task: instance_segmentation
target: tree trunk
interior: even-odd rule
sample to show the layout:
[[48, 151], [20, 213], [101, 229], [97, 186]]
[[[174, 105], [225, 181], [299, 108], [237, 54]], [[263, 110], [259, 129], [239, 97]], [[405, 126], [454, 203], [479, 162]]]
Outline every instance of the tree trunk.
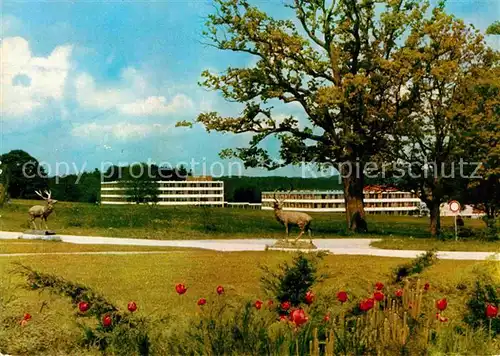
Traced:
[[439, 236], [441, 231], [440, 220], [440, 203], [438, 202], [432, 202], [429, 207], [430, 213], [430, 230], [431, 234], [434, 238]]
[[494, 228], [496, 225], [496, 215], [495, 202], [491, 204], [487, 204], [489, 203], [484, 204], [484, 209], [486, 214], [482, 219], [485, 223], [487, 228], [490, 229]]
[[347, 229], [354, 232], [367, 232], [367, 224], [365, 218], [365, 213], [363, 203], [364, 193], [363, 195], [364, 181], [364, 177], [361, 172], [360, 176], [356, 176], [356, 172], [352, 172], [352, 174], [344, 175], [343, 173], [343, 185], [346, 214]]

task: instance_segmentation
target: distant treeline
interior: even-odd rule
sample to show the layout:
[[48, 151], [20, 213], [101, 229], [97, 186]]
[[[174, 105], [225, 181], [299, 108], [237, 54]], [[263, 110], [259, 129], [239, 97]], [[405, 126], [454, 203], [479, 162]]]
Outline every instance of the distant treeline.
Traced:
[[[252, 177], [244, 176], [242, 177], [222, 177], [216, 179], [224, 181], [224, 188], [225, 200], [231, 202], [246, 202], [257, 203], [261, 201], [261, 192], [266, 191], [295, 189], [308, 190], [323, 190], [342, 189], [339, 184], [337, 178], [306, 178], [272, 177]], [[77, 184], [77, 175], [70, 175], [63, 177], [59, 177], [57, 183], [55, 177], [48, 178], [48, 187], [51, 189], [53, 196], [60, 200], [65, 201], [83, 202], [94, 203], [99, 201], [101, 173], [97, 170], [93, 171], [95, 172], [82, 174]]]
[[[48, 177], [36, 159], [22, 150], [14, 150], [0, 156], [2, 174], [0, 176], [1, 191], [6, 193], [6, 198], [25, 199], [39, 199], [33, 191], [38, 190], [50, 189], [54, 198], [63, 201], [94, 203], [100, 201], [100, 183], [102, 178], [106, 181], [117, 180], [134, 180], [130, 176], [130, 171], [135, 175], [139, 173], [139, 167], [128, 169], [116, 166], [109, 167], [105, 172], [101, 172], [97, 169], [91, 172], [85, 172], [80, 175], [73, 174], [55, 177]], [[320, 178], [280, 177], [276, 176], [266, 177], [223, 177], [215, 179], [224, 181], [225, 189], [225, 200], [231, 202], [249, 202], [256, 203], [261, 201], [261, 191], [287, 190], [291, 189], [300, 190], [327, 190], [342, 189], [338, 177]], [[152, 175], [154, 180], [184, 180], [192, 174], [182, 167], [175, 169], [153, 166], [148, 168]], [[30, 168], [27, 174], [31, 177], [26, 177], [21, 170], [23, 166]], [[139, 178], [143, 181], [147, 175]], [[148, 170], [144, 169], [146, 175]]]
[[332, 190], [343, 189], [337, 177], [323, 178], [311, 178], [289, 177], [274, 176], [268, 177], [254, 177], [244, 176], [242, 177], [222, 177], [217, 179], [224, 180], [225, 200], [231, 202], [246, 202], [257, 203], [261, 201], [261, 192], [265, 191], [284, 190], [294, 189], [295, 190]]

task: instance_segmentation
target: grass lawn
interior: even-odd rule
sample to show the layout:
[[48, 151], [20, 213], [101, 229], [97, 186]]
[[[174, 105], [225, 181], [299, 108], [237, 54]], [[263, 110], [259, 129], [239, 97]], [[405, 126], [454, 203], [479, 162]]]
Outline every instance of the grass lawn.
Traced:
[[[45, 255], [0, 257], [0, 351], [16, 354], [41, 354], [54, 355], [71, 353], [88, 354], [85, 350], [76, 347], [75, 342], [82, 333], [76, 322], [75, 309], [66, 298], [46, 292], [29, 291], [25, 280], [13, 272], [17, 267], [16, 263], [21, 263], [42, 272], [53, 274], [90, 287], [124, 310], [130, 300], [136, 301], [139, 307], [138, 316], [148, 317], [159, 333], [167, 333], [178, 325], [186, 325], [199, 311], [195, 301], [202, 297], [207, 298], [209, 304], [223, 298], [234, 300], [251, 300], [258, 298], [265, 300], [269, 297], [261, 288], [260, 281], [263, 273], [259, 266], [275, 267], [293, 257], [292, 253], [275, 251], [255, 252], [224, 252], [171, 248], [163, 255]], [[352, 307], [361, 299], [372, 295], [374, 282], [381, 281], [389, 285], [393, 268], [409, 260], [397, 258], [327, 255], [321, 264], [319, 273], [329, 275], [325, 281], [313, 288], [318, 298], [316, 303], [321, 303], [334, 313], [340, 312], [339, 303], [330, 302], [339, 290], [346, 290], [351, 298], [347, 304]], [[498, 262], [448, 261], [439, 261], [420, 275], [421, 282], [430, 282], [431, 288], [426, 294], [426, 304], [431, 313], [436, 299], [447, 297], [449, 304], [445, 315], [459, 324], [465, 309], [465, 301], [470, 295], [471, 289], [479, 271], [489, 270], [493, 264], [498, 266]], [[96, 246], [61, 244], [40, 241], [24, 243], [11, 241], [0, 243], [0, 250], [11, 252], [20, 250], [34, 252], [51, 251], [55, 248], [61, 251], [116, 249], [116, 246]], [[8, 326], [17, 323], [25, 313], [31, 313], [32, 319], [26, 328]], [[177, 283], [185, 283], [189, 290], [182, 296], [177, 295], [174, 288]], [[219, 284], [225, 287], [225, 296], [217, 296], [215, 289]], [[389, 287], [385, 293], [393, 293], [394, 287]]]
[[442, 241], [429, 238], [387, 238], [379, 241], [372, 242], [371, 246], [384, 249], [405, 250], [417, 250], [424, 251], [432, 249], [435, 249], [439, 251], [473, 251], [496, 252], [500, 252], [500, 242], [493, 242], [473, 240], [465, 240], [461, 241], [449, 240]]
[[[277, 252], [225, 252], [173, 250], [171, 254], [153, 255], [108, 255], [54, 256], [4, 257], [0, 258], [0, 273], [3, 277], [0, 283], [3, 292], [7, 289], [19, 299], [16, 307], [17, 313], [29, 312], [35, 317], [41, 317], [43, 313], [38, 312], [44, 300], [59, 300], [62, 298], [28, 291], [19, 287], [23, 282], [20, 278], [9, 273], [15, 266], [14, 262], [20, 262], [41, 271], [54, 274], [70, 280], [88, 285], [118, 305], [125, 306], [128, 301], [133, 300], [137, 301], [142, 313], [169, 314], [180, 315], [194, 312], [195, 301], [202, 296], [211, 299], [216, 298], [215, 287], [220, 284], [225, 287], [227, 295], [238, 297], [267, 297], [260, 289], [259, 279], [262, 273], [258, 266], [263, 265], [275, 266], [291, 257], [291, 253]], [[329, 278], [316, 290], [318, 294], [332, 294], [341, 289], [345, 289], [355, 298], [360, 298], [369, 294], [373, 289], [373, 283], [380, 280], [387, 282], [393, 268], [408, 260], [395, 258], [348, 256], [337, 256], [325, 256], [321, 272], [329, 274]], [[433, 285], [429, 295], [436, 298], [445, 295], [450, 299], [450, 314], [459, 313], [463, 305], [463, 299], [469, 292], [456, 287], [461, 284], [469, 284], [474, 280], [472, 271], [487, 262], [457, 261], [440, 261], [421, 275], [423, 281], [428, 281]], [[188, 286], [188, 293], [180, 298], [175, 292], [174, 285], [181, 282]]]
[[[159, 255], [128, 255], [124, 256], [108, 255], [0, 257], [0, 321], [21, 319], [24, 313], [29, 313], [33, 316], [27, 328], [3, 328], [0, 322], [0, 349], [19, 354], [36, 352], [42, 354], [62, 354], [72, 348], [81, 331], [75, 322], [75, 309], [66, 298], [44, 292], [40, 293], [26, 289], [26, 281], [10, 271], [16, 268], [15, 261], [30, 266], [37, 270], [58, 275], [72, 281], [85, 284], [104, 296], [113, 303], [124, 309], [129, 301], [136, 301], [139, 307], [138, 316], [144, 316], [165, 327], [184, 323], [198, 312], [196, 305], [198, 298], [205, 297], [210, 304], [220, 298], [228, 298], [232, 300], [260, 298], [265, 301], [268, 296], [260, 287], [261, 265], [275, 266], [291, 258], [293, 254], [281, 252], [235, 252], [227, 253], [197, 250], [174, 250], [170, 253]], [[324, 303], [342, 289], [350, 294], [350, 307], [373, 292], [373, 285], [377, 280], [388, 284], [392, 270], [406, 259], [327, 255], [321, 265], [320, 273], [327, 273], [330, 277], [313, 289], [318, 298], [317, 303]], [[460, 321], [465, 307], [465, 301], [476, 278], [475, 271], [484, 269], [488, 262], [454, 261], [439, 261], [420, 276], [421, 280], [432, 285], [426, 296], [427, 304], [432, 311], [435, 299], [447, 297], [449, 304], [446, 314], [450, 319]], [[183, 297], [176, 294], [174, 285], [181, 282], [186, 284], [188, 291]], [[218, 285], [223, 285], [226, 291], [224, 296], [217, 296], [215, 290]], [[335, 312], [339, 311], [339, 303], [333, 303], [328, 307]], [[393, 292], [391, 287], [387, 293]]]
[[[0, 254], [21, 253], [41, 253], [64, 252], [92, 252], [115, 251], [170, 251], [174, 249], [169, 247], [143, 246], [110, 245], [98, 245], [76, 244], [60, 242], [41, 241], [33, 240], [0, 240]], [[181, 248], [175, 248], [175, 250], [179, 250]]]
[[[101, 206], [79, 203], [58, 202], [54, 212], [49, 218], [49, 227], [61, 234], [162, 239], [213, 239], [236, 238], [283, 238], [285, 229], [275, 220], [273, 211], [231, 209], [225, 208], [175, 207], [125, 206]], [[368, 215], [370, 234], [354, 235], [346, 233], [344, 214], [324, 213], [312, 213], [313, 221], [313, 237], [318, 238], [361, 237], [367, 238], [400, 237], [428, 238], [428, 219], [408, 216]], [[42, 203], [38, 201], [16, 200], [0, 210], [0, 230], [9, 231], [22, 231], [28, 228], [28, 210], [32, 205]], [[466, 220], [466, 226], [475, 229], [483, 228], [483, 222], [478, 220]], [[443, 229], [451, 233], [453, 222], [452, 218], [442, 218]], [[290, 235], [298, 233], [295, 228]]]

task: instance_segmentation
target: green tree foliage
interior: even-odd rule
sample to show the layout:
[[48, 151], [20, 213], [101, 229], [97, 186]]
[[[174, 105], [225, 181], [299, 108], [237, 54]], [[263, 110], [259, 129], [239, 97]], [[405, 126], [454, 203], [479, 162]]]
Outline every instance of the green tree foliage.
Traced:
[[[470, 162], [470, 142], [490, 146], [489, 138], [480, 139], [488, 125], [492, 126], [492, 133], [498, 140], [498, 119], [494, 124], [492, 115], [478, 115], [481, 111], [476, 102], [478, 95], [472, 95], [484, 79], [493, 75], [493, 70], [498, 64], [498, 54], [487, 47], [481, 34], [454, 17], [445, 13], [442, 4], [432, 11], [432, 16], [413, 26], [405, 42], [405, 49], [398, 54], [401, 59], [400, 73], [408, 77], [404, 91], [417, 94], [410, 111], [403, 118], [400, 126], [395, 127], [394, 143], [391, 147], [392, 158], [407, 163], [408, 172], [402, 181], [405, 188], [414, 190], [427, 205], [430, 211], [430, 229], [433, 236], [440, 235], [440, 204], [450, 198], [457, 190], [467, 172], [460, 169], [460, 161]], [[492, 151], [483, 149], [479, 151]]]
[[57, 197], [58, 200], [66, 201], [70, 201], [91, 203], [95, 203], [99, 201], [101, 175], [100, 170], [96, 169], [92, 172], [84, 172], [78, 175], [74, 174], [68, 175], [61, 177], [53, 177], [49, 178], [49, 186], [54, 197]]
[[145, 168], [145, 173], [155, 180], [178, 181], [186, 180], [187, 177], [192, 175], [182, 164], [174, 168], [170, 167], [160, 167], [154, 164], [148, 164], [144, 163], [130, 166], [118, 166], [114, 165], [109, 167], [103, 174], [103, 181], [118, 181], [128, 177], [130, 177], [131, 170], [138, 170], [141, 165]]
[[471, 159], [481, 164], [476, 171], [473, 178], [468, 181], [463, 198], [465, 202], [474, 204], [481, 209], [485, 211], [487, 228], [495, 228], [497, 215], [500, 209], [500, 144], [500, 89], [500, 67], [497, 66], [483, 74], [479, 80], [467, 90], [467, 95], [470, 100], [467, 113], [472, 118], [463, 140], [466, 152]]
[[328, 178], [309, 178], [273, 176], [269, 177], [253, 177], [243, 176], [241, 177], [223, 177], [217, 178], [224, 181], [224, 188], [225, 200], [231, 202], [249, 202], [256, 203], [261, 202], [261, 193], [266, 191], [285, 190], [292, 188], [296, 190], [342, 190], [342, 186], [339, 182], [339, 177], [336, 176]]
[[8, 188], [9, 184], [9, 175], [7, 174], [7, 170], [8, 168], [6, 164], [3, 164], [0, 160], [0, 206], [1, 208], [4, 204], [9, 198]]
[[6, 186], [8, 195], [12, 198], [18, 198], [33, 199], [38, 198], [34, 192], [37, 190], [47, 189], [47, 176], [44, 169], [37, 160], [26, 152], [21, 150], [13, 150], [0, 156], [0, 160], [3, 172], [1, 176], [2, 182]]
[[500, 35], [500, 21], [495, 21], [494, 23], [490, 25], [487, 29], [486, 34], [491, 35]]
[[154, 167], [143, 163], [128, 167], [124, 171], [123, 177], [120, 180], [126, 189], [127, 200], [136, 204], [147, 203], [151, 203], [156, 204], [159, 199], [159, 189], [158, 177], [150, 173]]
[[[303, 161], [334, 166], [344, 175], [343, 186], [347, 212], [346, 217], [348, 227], [353, 230], [366, 226], [363, 204], [364, 164], [375, 156], [387, 143], [388, 133], [414, 99], [414, 92], [404, 96], [399, 94], [405, 79], [401, 55], [404, 51], [408, 28], [419, 27], [428, 5], [413, 0], [357, 1], [315, 1], [293, 0], [289, 6], [295, 14], [295, 20], [277, 20], [245, 0], [216, 0], [216, 13], [209, 16], [206, 34], [211, 45], [221, 50], [239, 52], [256, 58], [256, 64], [246, 68], [229, 68], [222, 74], [203, 73], [205, 87], [220, 91], [227, 100], [243, 103], [245, 107], [242, 114], [236, 117], [224, 117], [216, 112], [203, 113], [196, 119], [209, 131], [240, 133], [253, 133], [249, 146], [221, 152], [224, 157], [238, 157], [251, 167], [259, 166], [271, 169]], [[275, 103], [292, 104], [301, 109], [308, 122], [301, 124], [296, 116], [290, 116], [283, 120], [277, 120], [278, 109], [272, 108]], [[272, 135], [281, 141], [281, 162], [274, 161], [261, 143]]]
[[4, 205], [7, 200], [7, 187], [2, 183], [0, 183], [0, 208], [4, 206]]

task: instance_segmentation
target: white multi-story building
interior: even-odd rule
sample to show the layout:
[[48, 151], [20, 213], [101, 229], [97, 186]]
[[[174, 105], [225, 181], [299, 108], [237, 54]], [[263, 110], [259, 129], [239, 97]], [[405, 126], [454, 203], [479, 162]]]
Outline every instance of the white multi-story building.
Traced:
[[[196, 180], [196, 178], [190, 178], [189, 180], [183, 181], [158, 181], [158, 188], [159, 192], [157, 205], [168, 205], [172, 206], [179, 205], [191, 205], [220, 206], [224, 206], [224, 181], [215, 181], [204, 179]], [[112, 181], [114, 182], [101, 182], [101, 204], [134, 204], [134, 202], [130, 202], [126, 193], [127, 189], [126, 182]]]
[[[420, 213], [421, 200], [412, 193], [400, 191], [396, 189], [389, 189], [385, 190], [377, 188], [366, 187], [364, 193], [364, 205], [366, 213], [377, 214], [415, 215]], [[283, 210], [319, 212], [345, 212], [345, 203], [343, 191], [337, 190], [332, 191], [293, 191], [289, 193], [283, 192], [276, 192], [276, 198], [283, 201]], [[274, 196], [275, 192], [262, 192], [262, 210], [268, 210], [273, 209]]]

